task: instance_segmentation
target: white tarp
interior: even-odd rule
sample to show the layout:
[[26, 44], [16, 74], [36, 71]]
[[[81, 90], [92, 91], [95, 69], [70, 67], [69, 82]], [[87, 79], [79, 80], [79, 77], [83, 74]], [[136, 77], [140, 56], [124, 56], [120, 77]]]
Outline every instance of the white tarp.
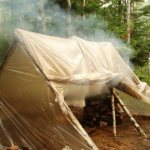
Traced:
[[122, 59], [111, 43], [103, 42], [95, 42], [87, 41], [75, 36], [67, 39], [43, 35], [26, 31], [19, 29], [17, 29], [15, 33], [17, 42], [10, 50], [1, 68], [0, 73], [0, 142], [4, 145], [11, 145], [16, 144], [20, 146], [26, 146], [34, 150], [63, 150], [67, 149], [74, 150], [96, 150], [98, 149], [77, 120], [72, 113], [64, 99], [65, 98], [71, 99], [74, 97], [78, 100], [83, 99], [88, 95], [96, 95], [101, 93], [105, 89], [104, 87], [110, 86], [119, 88], [123, 91], [137, 98], [140, 98], [148, 103], [150, 103], [147, 95], [149, 94], [149, 86], [141, 82], [126, 63]]
[[106, 84], [110, 82], [112, 86], [116, 86], [120, 81], [126, 83], [128, 87], [132, 88], [134, 92], [138, 94], [137, 98], [138, 97], [142, 99], [148, 103], [150, 103], [150, 100], [145, 96], [141, 94], [145, 93], [150, 96], [149, 88], [146, 83], [141, 82], [128, 65], [122, 59], [117, 51], [114, 47], [110, 42], [95, 42], [87, 41], [75, 36], [67, 39], [49, 36], [39, 34], [21, 30], [17, 28], [16, 35], [18, 39], [24, 46], [29, 54], [43, 73], [47, 79], [47, 80], [66, 84], [67, 83], [77, 84], [84, 85], [82, 84], [89, 85], [95, 84], [99, 86]]

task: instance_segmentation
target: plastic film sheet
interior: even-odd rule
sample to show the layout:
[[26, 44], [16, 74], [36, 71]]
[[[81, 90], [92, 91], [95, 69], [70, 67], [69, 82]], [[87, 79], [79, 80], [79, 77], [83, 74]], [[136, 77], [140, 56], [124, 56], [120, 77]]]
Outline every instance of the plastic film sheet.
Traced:
[[14, 50], [9, 55], [0, 73], [0, 90], [1, 94], [0, 101], [0, 142], [4, 145], [8, 146], [15, 145], [22, 147], [24, 146], [34, 150], [40, 150], [44, 149], [51, 150], [66, 150], [68, 146], [72, 150], [79, 150], [84, 149], [86, 150], [97, 149], [95, 145], [90, 143], [84, 136], [79, 133], [71, 123], [71, 121], [63, 114], [58, 102], [55, 101], [56, 97], [55, 92], [49, 86], [44, 78], [35, 68], [32, 61], [29, 58], [27, 54], [21, 46], [17, 44]]
[[[64, 97], [68, 101], [83, 99], [87, 96], [100, 94], [103, 90], [106, 92], [104, 87], [115, 87], [132, 96], [137, 98], [137, 97], [148, 103], [146, 107], [149, 107], [150, 101], [150, 89], [148, 85], [141, 82], [131, 69], [122, 59], [111, 43], [105, 42], [100, 43], [96, 42], [86, 41], [75, 36], [67, 39], [48, 36], [17, 29], [15, 34], [16, 34], [17, 43], [9, 52], [0, 70], [0, 142], [3, 145], [13, 145], [26, 146], [34, 150], [96, 150], [98, 149], [77, 120], [72, 113], [64, 99]], [[129, 105], [135, 105], [134, 100], [128, 102]]]

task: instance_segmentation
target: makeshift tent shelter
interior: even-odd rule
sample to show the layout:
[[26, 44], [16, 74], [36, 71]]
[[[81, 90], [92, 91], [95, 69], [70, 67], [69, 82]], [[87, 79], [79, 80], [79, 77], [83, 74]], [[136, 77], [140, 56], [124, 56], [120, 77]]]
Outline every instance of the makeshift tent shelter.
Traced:
[[[142, 99], [149, 103], [148, 97], [143, 95], [140, 90], [145, 90], [146, 88], [145, 84], [142, 84], [127, 64], [126, 65], [111, 43], [103, 42], [102, 43], [86, 41], [75, 36], [67, 39], [48, 36], [17, 29], [16, 32], [16, 42], [9, 51], [3, 64], [0, 71], [0, 119], [1, 117], [0, 126], [0, 142], [4, 145], [11, 145], [16, 144], [20, 146], [27, 146], [34, 150], [40, 150], [44, 149], [51, 150], [98, 150], [96, 146], [81, 126], [70, 110], [64, 99], [72, 98], [75, 96], [82, 100], [85, 96], [93, 94], [99, 94], [106, 85], [119, 88], [124, 91], [134, 96]], [[133, 93], [129, 92], [133, 89]]]

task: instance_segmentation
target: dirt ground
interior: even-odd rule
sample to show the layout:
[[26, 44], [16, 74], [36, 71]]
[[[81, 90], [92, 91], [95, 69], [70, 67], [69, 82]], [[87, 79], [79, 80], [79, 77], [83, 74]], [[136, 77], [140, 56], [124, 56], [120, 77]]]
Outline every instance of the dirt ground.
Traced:
[[[96, 128], [98, 127], [93, 128], [85, 127], [84, 128], [93, 140], [100, 150], [150, 150], [150, 116], [146, 117], [147, 116], [134, 116], [137, 122], [148, 136], [148, 139], [145, 139], [141, 136], [139, 134], [135, 128], [130, 121], [128, 117], [124, 116], [124, 118], [122, 124], [118, 125], [117, 126], [117, 137], [114, 137], [113, 134], [113, 130], [112, 126], [107, 126]], [[79, 121], [81, 121], [82, 108], [77, 108], [71, 107], [71, 109]]]
[[[107, 126], [99, 128], [88, 128], [86, 127], [85, 129], [96, 144], [97, 145], [99, 149], [104, 150], [150, 150], [150, 138], [146, 139], [145, 139], [139, 135], [139, 134], [127, 117], [124, 117], [123, 123], [122, 124], [117, 126], [117, 137], [115, 137], [114, 138], [112, 129], [113, 130], [111, 126]], [[135, 117], [137, 121], [148, 136], [149, 138], [150, 136], [150, 117], [140, 116], [135, 116]]]

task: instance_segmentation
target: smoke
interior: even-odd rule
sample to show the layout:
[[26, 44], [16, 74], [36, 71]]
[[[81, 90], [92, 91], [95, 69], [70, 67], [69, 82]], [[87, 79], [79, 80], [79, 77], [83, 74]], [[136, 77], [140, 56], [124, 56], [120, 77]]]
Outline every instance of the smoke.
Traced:
[[[132, 54], [130, 48], [123, 42], [118, 38], [111, 32], [108, 31], [108, 25], [101, 17], [94, 14], [90, 15], [86, 15], [83, 19], [83, 17], [76, 14], [76, 12], [71, 12], [71, 18], [70, 22], [68, 22], [69, 18], [67, 12], [58, 5], [54, 1], [44, 0], [7, 0], [5, 1], [0, 1], [0, 19], [0, 23], [1, 27], [0, 32], [1, 35], [6, 34], [10, 34], [14, 32], [15, 28], [21, 28], [23, 29], [55, 36], [67, 37], [69, 32], [69, 36], [74, 35], [76, 35], [83, 38], [87, 40], [98, 41], [105, 41], [113, 43], [113, 44], [119, 51], [124, 58], [128, 61], [128, 57]], [[71, 31], [67, 31], [69, 30], [69, 27]]]
[[97, 84], [98, 85], [91, 85], [87, 83], [86, 85], [80, 85], [70, 84], [66, 87], [64, 92], [65, 100], [66, 101], [68, 105], [78, 106], [82, 107], [80, 106], [85, 106], [85, 99], [86, 97], [99, 96], [101, 95], [102, 97], [103, 93], [104, 93], [109, 95], [110, 93], [108, 88], [105, 84], [101, 85]]
[[[0, 24], [1, 28], [0, 31], [0, 35], [6, 34], [11, 35], [12, 35], [15, 29], [16, 28], [20, 28], [31, 31], [36, 32], [43, 33], [49, 35], [62, 37], [66, 37], [75, 35], [87, 40], [101, 42], [111, 42], [117, 49], [123, 58], [124, 58], [125, 62], [131, 65], [129, 59], [132, 54], [132, 52], [131, 48], [127, 46], [127, 44], [115, 36], [115, 34], [109, 31], [108, 30], [108, 25], [103, 18], [94, 14], [90, 15], [86, 15], [85, 17], [77, 15], [76, 12], [71, 12], [68, 17], [68, 13], [53, 1], [43, 0], [7, 0], [5, 1], [0, 1], [0, 15]], [[89, 93], [89, 89], [83, 89], [85, 90], [81, 93], [85, 93], [84, 98], [87, 93]], [[101, 91], [99, 88], [98, 92]]]

